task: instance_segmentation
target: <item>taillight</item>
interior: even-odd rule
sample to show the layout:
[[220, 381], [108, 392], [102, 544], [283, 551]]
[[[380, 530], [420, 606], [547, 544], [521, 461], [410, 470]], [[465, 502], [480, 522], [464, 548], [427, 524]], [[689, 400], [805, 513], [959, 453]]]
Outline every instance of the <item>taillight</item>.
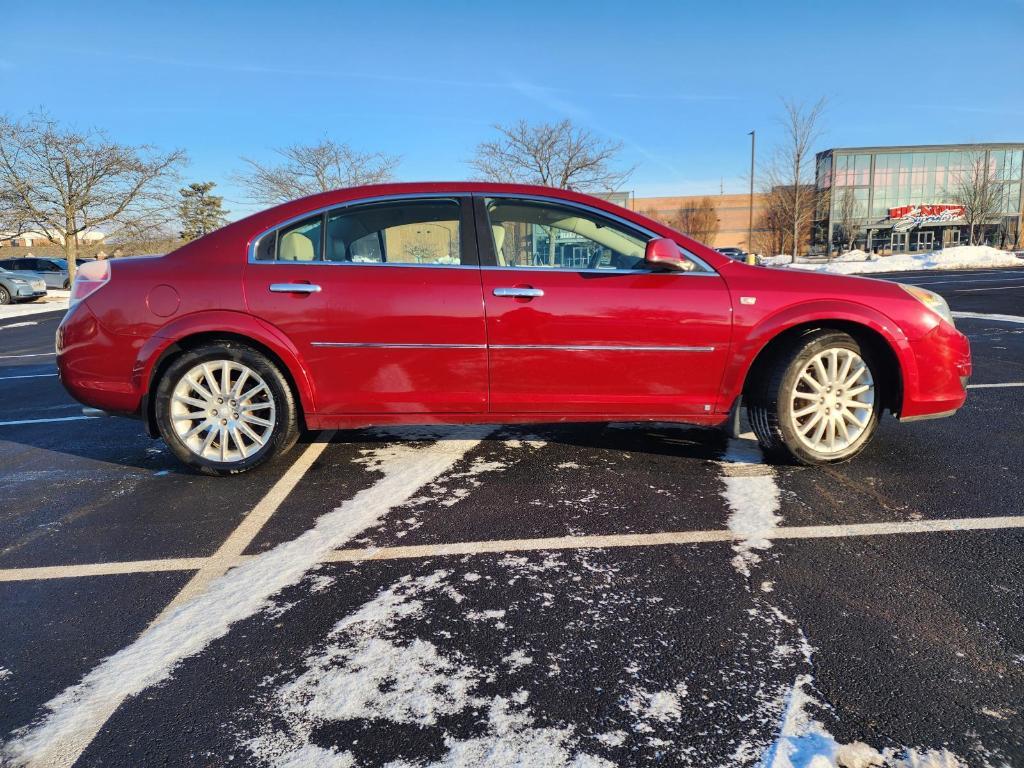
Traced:
[[106, 259], [83, 263], [77, 267], [75, 279], [71, 289], [69, 305], [69, 310], [109, 282], [111, 274], [110, 264]]

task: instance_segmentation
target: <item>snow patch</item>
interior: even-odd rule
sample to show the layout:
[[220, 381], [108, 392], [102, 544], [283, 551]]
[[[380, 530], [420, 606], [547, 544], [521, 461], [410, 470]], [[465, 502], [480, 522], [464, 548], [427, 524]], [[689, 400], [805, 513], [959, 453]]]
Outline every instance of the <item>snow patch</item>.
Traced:
[[780, 505], [780, 494], [774, 471], [771, 467], [763, 464], [763, 456], [755, 441], [730, 439], [720, 465], [723, 469], [723, 496], [730, 511], [727, 523], [728, 529], [742, 538], [733, 547], [734, 552], [733, 567], [743, 575], [749, 578], [751, 567], [761, 561], [757, 551], [771, 547], [771, 540], [765, 534], [778, 526], [782, 519], [778, 512]]
[[799, 263], [794, 264], [783, 262], [763, 260], [766, 265], [837, 274], [860, 274], [928, 270], [1023, 267], [1024, 261], [1013, 253], [986, 246], [957, 246], [938, 251], [923, 253], [903, 253], [869, 259], [869, 255], [861, 251], [849, 252], [829, 262]]
[[448, 430], [449, 438], [419, 447], [407, 444], [388, 445], [365, 453], [360, 461], [383, 475], [380, 479], [316, 521], [314, 527], [292, 540], [254, 557], [212, 582], [206, 590], [148, 629], [138, 640], [100, 663], [80, 682], [66, 689], [47, 703], [48, 712], [38, 724], [20, 729], [0, 754], [15, 765], [52, 763], [61, 754], [88, 740], [111, 714], [111, 702], [118, 702], [166, 679], [181, 661], [196, 654], [227, 633], [233, 624], [272, 607], [271, 598], [284, 588], [299, 583], [322, 557], [380, 521], [389, 510], [405, 503], [417, 490], [447, 471], [487, 434], [481, 429]]
[[639, 687], [635, 688], [625, 702], [625, 708], [641, 720], [653, 720], [661, 723], [676, 722], [681, 719], [681, 700], [687, 696], [687, 688], [685, 683], [680, 682], [673, 690], [649, 691]]
[[0, 305], [0, 319], [28, 316], [47, 312], [64, 311], [68, 310], [70, 291], [48, 289], [46, 297], [35, 302], [4, 305]]
[[[257, 761], [275, 765], [308, 765], [345, 768], [355, 765], [352, 753], [323, 749], [309, 743], [316, 727], [327, 721], [372, 720], [432, 726], [442, 717], [470, 710], [486, 711], [485, 733], [467, 740], [445, 736], [446, 755], [430, 765], [436, 768], [462, 768], [479, 765], [500, 768], [540, 765], [556, 768], [610, 768], [611, 763], [586, 754], [573, 755], [569, 744], [574, 737], [572, 728], [536, 728], [532, 712], [525, 706], [530, 692], [521, 689], [509, 697], [481, 697], [476, 690], [484, 676], [456, 653], [443, 654], [430, 642], [417, 638], [403, 645], [392, 637], [398, 620], [422, 617], [422, 597], [428, 593], [445, 594], [449, 572], [437, 571], [421, 578], [404, 577], [335, 625], [325, 649], [306, 658], [307, 670], [275, 692], [276, 721], [284, 723], [244, 742]], [[419, 764], [400, 760], [389, 763], [390, 768], [408, 768]], [[505, 658], [527, 659], [520, 651]]]

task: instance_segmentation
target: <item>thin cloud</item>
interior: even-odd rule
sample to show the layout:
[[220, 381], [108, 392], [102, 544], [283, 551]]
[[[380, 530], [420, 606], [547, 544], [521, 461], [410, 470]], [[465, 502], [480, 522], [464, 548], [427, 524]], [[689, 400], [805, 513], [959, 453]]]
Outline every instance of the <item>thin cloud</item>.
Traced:
[[653, 94], [629, 92], [620, 92], [618, 93], [609, 94], [611, 98], [627, 100], [662, 101], [669, 100], [673, 101], [696, 102], [721, 101], [735, 101], [739, 100], [739, 96], [735, 96], [716, 94], [661, 94]]

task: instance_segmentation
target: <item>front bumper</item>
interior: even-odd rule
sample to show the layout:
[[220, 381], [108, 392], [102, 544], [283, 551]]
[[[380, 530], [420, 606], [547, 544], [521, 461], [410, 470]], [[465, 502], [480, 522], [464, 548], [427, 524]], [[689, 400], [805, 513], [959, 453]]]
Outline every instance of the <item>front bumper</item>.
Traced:
[[969, 339], [949, 323], [943, 321], [922, 338], [909, 343], [912, 352], [914, 367], [913, 375], [908, 375], [909, 371], [904, 372], [904, 389], [899, 419], [907, 421], [951, 415], [966, 402], [966, 385], [972, 373], [972, 363]]
[[36, 286], [29, 284], [15, 286], [15, 290], [13, 296], [14, 300], [28, 300], [40, 298], [47, 295], [47, 291], [45, 286]]

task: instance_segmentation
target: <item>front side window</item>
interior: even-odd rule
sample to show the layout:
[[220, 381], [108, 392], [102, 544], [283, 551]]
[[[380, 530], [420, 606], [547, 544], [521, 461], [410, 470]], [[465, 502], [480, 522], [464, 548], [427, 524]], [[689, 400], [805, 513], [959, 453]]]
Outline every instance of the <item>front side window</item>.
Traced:
[[647, 237], [602, 217], [568, 205], [523, 199], [494, 198], [486, 201], [487, 210], [497, 265], [504, 267], [543, 267], [574, 270], [646, 270], [645, 255]]
[[460, 203], [453, 199], [425, 199], [372, 203], [347, 207], [330, 212], [327, 217], [326, 261], [360, 264], [445, 265], [459, 265], [461, 261]]

